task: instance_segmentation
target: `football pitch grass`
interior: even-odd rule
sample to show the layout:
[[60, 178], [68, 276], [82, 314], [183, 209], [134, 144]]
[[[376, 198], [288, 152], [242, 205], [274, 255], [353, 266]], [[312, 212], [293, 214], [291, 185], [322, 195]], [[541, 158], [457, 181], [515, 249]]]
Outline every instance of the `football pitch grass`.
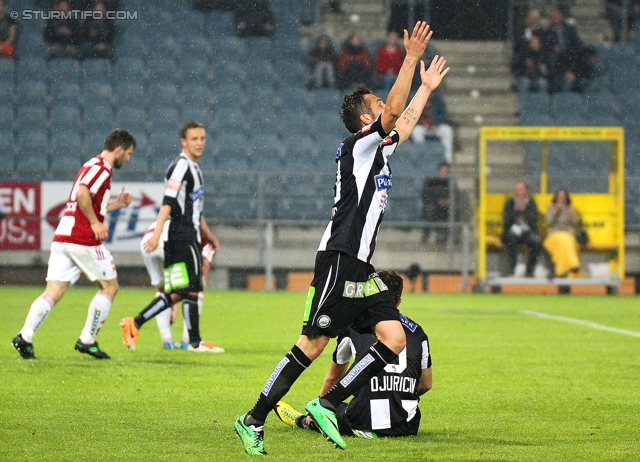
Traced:
[[[418, 437], [374, 440], [346, 439], [347, 450], [337, 450], [318, 434], [291, 429], [271, 414], [265, 426], [265, 448], [272, 460], [493, 460], [508, 461], [547, 460], [640, 460], [640, 308], [637, 297], [469, 295], [404, 294], [401, 311], [420, 323], [430, 337], [433, 360], [434, 388], [421, 400], [422, 421]], [[100, 335], [99, 344], [113, 359], [101, 362], [72, 349], [86, 318], [86, 308], [94, 290], [73, 287], [51, 313], [34, 339], [36, 361], [23, 361], [9, 343], [22, 326], [32, 300], [42, 292], [42, 288], [0, 287], [0, 460], [241, 460], [247, 457], [233, 429], [234, 419], [251, 408], [272, 369], [298, 338], [305, 299], [305, 293], [207, 292], [201, 330], [204, 338], [226, 348], [226, 354], [199, 354], [178, 350], [163, 350], [154, 320], [143, 327], [136, 352], [127, 351], [121, 341], [120, 318], [136, 314], [153, 296], [152, 289], [122, 288]], [[332, 341], [327, 350], [296, 383], [284, 400], [300, 410], [318, 394], [334, 345]], [[181, 324], [175, 323], [174, 338], [180, 340]]]

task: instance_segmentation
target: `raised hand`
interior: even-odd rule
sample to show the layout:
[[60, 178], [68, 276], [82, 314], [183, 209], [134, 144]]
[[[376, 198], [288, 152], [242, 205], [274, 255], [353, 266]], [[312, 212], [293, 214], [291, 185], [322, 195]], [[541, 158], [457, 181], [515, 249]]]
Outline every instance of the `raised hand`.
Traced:
[[435, 55], [429, 67], [426, 71], [424, 61], [421, 61], [420, 68], [420, 73], [422, 85], [426, 87], [430, 91], [435, 90], [449, 71], [451, 67], [446, 67], [446, 59], [442, 56]]
[[404, 37], [403, 41], [407, 56], [416, 60], [420, 59], [423, 55], [433, 33], [430, 29], [430, 27], [425, 21], [418, 21], [415, 26], [410, 37], [408, 31], [404, 29]]

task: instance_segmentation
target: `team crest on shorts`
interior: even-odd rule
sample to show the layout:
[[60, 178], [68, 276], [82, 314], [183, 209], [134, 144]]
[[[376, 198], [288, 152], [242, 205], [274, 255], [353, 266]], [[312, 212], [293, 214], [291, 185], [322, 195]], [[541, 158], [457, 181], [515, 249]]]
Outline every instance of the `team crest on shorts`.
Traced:
[[330, 317], [326, 315], [323, 315], [319, 317], [317, 323], [319, 327], [324, 328], [328, 327], [331, 323], [331, 321]]

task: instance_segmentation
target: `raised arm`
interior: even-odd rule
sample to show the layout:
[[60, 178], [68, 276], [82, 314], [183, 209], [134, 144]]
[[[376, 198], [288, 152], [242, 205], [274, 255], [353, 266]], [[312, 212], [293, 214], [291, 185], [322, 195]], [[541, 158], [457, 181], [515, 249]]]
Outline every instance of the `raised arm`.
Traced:
[[429, 25], [422, 21], [416, 23], [410, 38], [407, 30], [404, 31], [404, 46], [406, 51], [406, 55], [397, 78], [387, 98], [386, 105], [381, 117], [381, 124], [387, 134], [393, 129], [404, 110], [411, 87], [413, 76], [415, 71], [415, 67], [423, 54], [432, 35]]
[[409, 105], [395, 125], [395, 129], [400, 135], [400, 144], [407, 140], [418, 121], [426, 103], [431, 93], [438, 87], [445, 75], [449, 72], [450, 68], [446, 66], [446, 61], [444, 57], [436, 55], [433, 59], [429, 68], [425, 70], [425, 64], [421, 60], [420, 68], [421, 85]]

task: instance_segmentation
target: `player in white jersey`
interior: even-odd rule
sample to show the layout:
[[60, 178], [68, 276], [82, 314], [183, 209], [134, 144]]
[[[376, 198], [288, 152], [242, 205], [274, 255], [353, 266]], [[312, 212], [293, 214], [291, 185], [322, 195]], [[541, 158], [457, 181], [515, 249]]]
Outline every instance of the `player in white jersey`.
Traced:
[[[153, 234], [156, 227], [156, 222], [152, 223], [149, 228], [145, 231], [141, 240], [141, 255], [150, 277], [152, 286], [156, 287], [156, 297], [164, 292], [164, 243], [167, 239], [168, 235], [168, 229], [170, 221], [166, 221], [164, 226], [161, 237], [155, 250], [151, 252], [146, 252], [146, 244]], [[171, 326], [177, 317], [178, 303], [175, 303], [171, 310], [165, 310], [156, 315], [156, 320], [164, 349], [188, 349], [189, 339], [188, 329], [186, 321], [183, 321], [183, 328], [182, 341], [178, 343], [174, 342], [171, 330]], [[198, 297], [198, 308], [201, 314], [204, 300], [204, 291], [209, 270], [215, 251], [211, 245], [205, 242], [202, 251], [202, 265], [203, 291], [199, 292]], [[211, 345], [210, 345], [215, 352], [221, 353], [225, 351], [222, 347]]]
[[405, 109], [415, 69], [432, 35], [426, 22], [418, 22], [411, 33], [404, 32], [405, 59], [386, 104], [367, 89], [361, 88], [344, 98], [340, 115], [351, 135], [339, 145], [336, 156], [338, 167], [334, 189], [334, 203], [332, 217], [318, 247], [314, 275], [306, 302], [302, 333], [297, 342], [276, 366], [251, 410], [238, 418], [234, 426], [247, 454], [264, 455], [263, 430], [265, 421], [269, 413], [304, 371], [322, 352], [331, 338], [353, 325], [374, 330], [378, 340], [365, 355], [358, 357], [349, 372], [323, 396], [308, 403], [306, 408], [325, 437], [337, 447], [345, 449], [346, 445], [339, 432], [335, 414], [336, 407], [366, 383], [405, 348], [406, 340], [399, 313], [385, 284], [381, 281], [370, 262], [375, 248], [375, 242], [392, 184], [391, 171], [387, 159], [397, 146], [408, 139], [430, 95], [448, 72], [444, 58], [436, 56], [427, 70], [422, 61], [420, 65], [421, 86]]
[[106, 319], [119, 288], [114, 260], [103, 243], [108, 237], [109, 231], [103, 222], [108, 212], [128, 206], [131, 201], [131, 194], [123, 189], [115, 200], [110, 200], [112, 167], [119, 169], [128, 161], [136, 145], [135, 139], [128, 131], [117, 129], [109, 133], [105, 140], [102, 153], [85, 163], [78, 172], [62, 217], [54, 235], [48, 267], [46, 290], [32, 304], [22, 329], [11, 342], [23, 359], [35, 359], [32, 338], [51, 310], [63, 297], [70, 285], [77, 281], [81, 272], [98, 286], [99, 290], [90, 303], [86, 323], [75, 345], [75, 350], [98, 359], [110, 359], [109, 355], [100, 349], [95, 339]]

